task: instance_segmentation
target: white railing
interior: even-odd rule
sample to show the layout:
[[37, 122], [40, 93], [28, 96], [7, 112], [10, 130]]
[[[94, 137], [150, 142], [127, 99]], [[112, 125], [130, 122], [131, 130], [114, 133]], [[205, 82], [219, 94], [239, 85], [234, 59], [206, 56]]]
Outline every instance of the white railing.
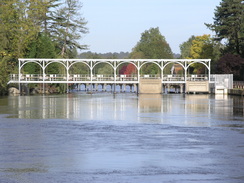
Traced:
[[[19, 79], [19, 75], [17, 74], [11, 74], [10, 77], [10, 82], [26, 81], [27, 82], [36, 81], [40, 82], [41, 81], [56, 81], [54, 82], [61, 81], [78, 81], [76, 82], [83, 81], [115, 81], [115, 79], [114, 75], [91, 75], [72, 74], [68, 75], [68, 77], [67, 79], [67, 75], [55, 74], [45, 74], [44, 76], [39, 74], [21, 74]], [[136, 75], [116, 75], [116, 81], [138, 81], [138, 76]]]
[[[40, 74], [21, 74], [19, 79], [19, 74], [11, 74], [10, 77], [10, 82], [27, 81], [51, 81], [49, 82], [54, 81], [56, 82], [61, 81], [72, 81], [76, 82], [83, 81], [138, 81], [138, 75], [129, 75], [124, 74], [116, 75], [116, 80], [114, 75], [105, 75], [101, 74], [93, 75], [92, 76], [88, 74], [83, 75], [81, 74], [69, 74], [67, 79], [67, 75], [57, 74], [45, 74], [44, 77]], [[184, 83], [185, 79], [184, 75], [163, 75], [162, 81], [168, 81], [166, 82], [172, 81], [176, 82], [179, 81]], [[189, 81], [195, 81], [208, 80], [208, 75], [187, 75], [186, 80]], [[144, 74], [146, 75], [139, 75], [140, 78], [149, 79], [161, 79], [161, 75], [149, 75]]]
[[209, 80], [209, 76], [206, 74], [198, 74], [196, 75], [187, 75], [187, 81], [208, 81]]
[[213, 84], [214, 82], [214, 86], [212, 87], [216, 88], [220, 88], [233, 89], [233, 74], [213, 74], [215, 75], [211, 75], [210, 80], [210, 82], [211, 80]]
[[144, 74], [139, 76], [141, 77], [139, 78], [148, 79], [161, 79], [161, 76], [157, 74]]
[[[207, 74], [199, 74], [201, 75], [197, 74], [199, 75], [193, 74], [195, 75], [189, 75], [189, 73], [186, 77], [186, 81], [207, 81], [209, 78]], [[179, 81], [183, 82], [181, 81], [185, 81], [185, 76], [183, 75], [164, 75], [163, 77], [163, 81], [172, 81], [174, 82]]]
[[185, 79], [184, 75], [163, 75], [163, 81], [168, 81], [166, 82], [174, 81], [172, 82], [179, 81], [184, 81]]

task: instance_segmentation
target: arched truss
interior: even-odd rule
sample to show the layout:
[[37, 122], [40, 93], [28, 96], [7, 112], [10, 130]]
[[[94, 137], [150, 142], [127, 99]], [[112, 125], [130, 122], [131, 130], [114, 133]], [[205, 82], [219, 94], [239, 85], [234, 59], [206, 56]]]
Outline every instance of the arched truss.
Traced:
[[153, 61], [145, 61], [141, 63], [139, 69], [140, 69], [146, 64], [147, 64], [151, 63], [157, 65], [162, 71], [162, 68], [159, 62], [155, 61], [151, 60]]
[[119, 63], [118, 63], [116, 67], [116, 69], [118, 69], [120, 65], [128, 63], [129, 64], [133, 64], [137, 70], [139, 70], [138, 65], [136, 63], [128, 61], [123, 61]]
[[109, 61], [101, 62], [97, 61], [99, 62], [94, 63], [94, 65], [92, 67], [93, 70], [95, 67], [96, 66], [99, 64], [105, 63], [109, 65], [114, 69], [115, 69], [114, 65], [110, 62]]
[[116, 71], [119, 66], [124, 63], [129, 63], [133, 64], [136, 68], [139, 76], [140, 69], [141, 69], [143, 65], [150, 63], [156, 64], [161, 70], [162, 75], [165, 68], [168, 64], [172, 63], [176, 63], [181, 65], [184, 70], [186, 75], [188, 69], [192, 64], [196, 63], [200, 63], [204, 65], [208, 70], [209, 78], [210, 80], [210, 64], [211, 60], [209, 59], [31, 59], [25, 59], [21, 58], [20, 60], [19, 58], [19, 75], [21, 75], [21, 70], [23, 66], [31, 62], [36, 63], [42, 68], [43, 74], [44, 76], [46, 67], [52, 63], [58, 63], [62, 64], [65, 68], [67, 72], [67, 75], [69, 75], [69, 68], [76, 63], [83, 63], [88, 66], [90, 70], [90, 74], [93, 75], [93, 68], [97, 65], [101, 63], [106, 63], [110, 65], [114, 70], [114, 75], [116, 75]]
[[90, 71], [91, 69], [90, 65], [86, 62], [74, 62], [70, 64], [68, 68], [68, 70], [74, 65], [78, 63], [79, 63], [83, 64], [87, 66]]

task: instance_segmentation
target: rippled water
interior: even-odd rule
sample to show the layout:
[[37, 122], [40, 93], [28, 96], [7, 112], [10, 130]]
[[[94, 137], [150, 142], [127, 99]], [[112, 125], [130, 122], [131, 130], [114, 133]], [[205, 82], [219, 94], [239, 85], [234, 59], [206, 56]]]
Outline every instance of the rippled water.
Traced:
[[0, 183], [55, 183], [63, 182], [78, 183], [83, 182], [94, 183], [146, 183], [150, 182], [187, 183], [191, 182], [236, 183], [244, 183], [244, 107], [243, 98], [230, 96], [192, 95], [139, 95], [128, 93], [122, 93], [114, 95], [110, 93], [99, 93], [91, 95], [83, 93], [75, 93], [66, 95], [28, 96], [12, 96], [0, 98]]

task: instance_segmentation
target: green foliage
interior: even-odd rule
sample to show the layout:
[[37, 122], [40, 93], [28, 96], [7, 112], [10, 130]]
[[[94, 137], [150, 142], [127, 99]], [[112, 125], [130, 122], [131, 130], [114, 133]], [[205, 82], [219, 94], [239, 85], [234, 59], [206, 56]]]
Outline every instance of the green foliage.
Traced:
[[191, 36], [187, 41], [182, 43], [180, 46], [181, 54], [181, 58], [185, 59], [190, 58], [191, 54], [192, 41], [195, 39], [195, 36]]
[[208, 28], [216, 32], [216, 40], [220, 41], [223, 40], [227, 40], [226, 46], [224, 49], [224, 53], [229, 52], [235, 54], [242, 55], [240, 56], [244, 57], [244, 6], [243, 0], [222, 0], [222, 1], [215, 11], [214, 23], [212, 24], [205, 24]]
[[148, 63], [149, 64], [145, 64], [143, 67], [142, 65], [141, 74], [150, 74], [155, 75], [156, 74], [160, 74], [161, 70], [160, 69], [157, 65]]
[[90, 72], [90, 70], [88, 66], [83, 63], [77, 63], [73, 65], [72, 65], [69, 71], [69, 74], [75, 74], [88, 75]]
[[51, 35], [52, 35], [56, 43], [57, 49], [62, 58], [72, 58], [77, 55], [73, 54], [76, 53], [76, 48], [81, 49], [85, 49], [88, 47], [84, 45], [82, 45], [77, 41], [81, 38], [81, 34], [83, 34], [87, 33], [87, 29], [85, 26], [87, 22], [80, 16], [79, 11], [80, 10], [82, 6], [80, 5], [78, 0], [65, 0], [65, 3], [55, 12], [54, 13], [54, 18], [55, 24], [53, 24], [53, 31]]
[[4, 60], [3, 58], [0, 62], [0, 74], [1, 72], [0, 77], [1, 75], [0, 84], [0, 95], [5, 95], [7, 91], [8, 74], [6, 71], [8, 69], [7, 64], [6, 57]]
[[11, 0], [3, 0], [3, 1], [0, 7], [0, 35], [2, 42], [1, 40], [0, 47], [0, 52], [4, 52], [8, 54], [10, 56], [14, 58], [24, 57], [24, 52], [26, 48], [29, 43], [35, 36], [39, 30], [39, 27], [35, 25], [28, 15], [29, 11], [29, 7], [27, 6], [25, 1]]
[[9, 79], [9, 74], [10, 72], [14, 73], [16, 72], [15, 69], [15, 64], [13, 63], [17, 62], [12, 58], [10, 56], [6, 56], [3, 58], [0, 57], [0, 95], [4, 95], [7, 94], [7, 86], [8, 88], [7, 84]]
[[[55, 47], [53, 43], [49, 37], [43, 33], [39, 33], [37, 38], [30, 43], [26, 52], [26, 56], [24, 57], [31, 58], [56, 58]], [[25, 73], [34, 74], [42, 74], [41, 70], [39, 65], [35, 63], [30, 63], [24, 66], [24, 71]], [[60, 65], [55, 63], [48, 67], [48, 73], [55, 73], [55, 71], [57, 71]]]
[[131, 54], [130, 58], [139, 57], [146, 59], [154, 59], [173, 58], [173, 55], [171, 49], [169, 45], [166, 41], [165, 37], [160, 34], [159, 28], [152, 28], [148, 30], [147, 30], [143, 33], [142, 33], [140, 41], [137, 44], [133, 49]]
[[[201, 36], [196, 36], [194, 40], [192, 41], [192, 45], [190, 51], [190, 58], [193, 59], [204, 59], [209, 58], [210, 60], [213, 56], [213, 45], [212, 40], [210, 36], [211, 35], [205, 35]], [[194, 68], [193, 73], [200, 74], [204, 74], [205, 72], [205, 66], [202, 64], [196, 63], [191, 66]]]
[[201, 59], [212, 58], [213, 50], [213, 45], [212, 40], [210, 36], [211, 35], [205, 35], [201, 36], [196, 36], [195, 39], [192, 40], [192, 44], [190, 48], [190, 57], [188, 58], [195, 59]]
[[[219, 6], [215, 9], [214, 24], [205, 24], [208, 28], [216, 33], [215, 38], [216, 41], [214, 47], [214, 67], [212, 67], [212, 70], [217, 73], [223, 73], [228, 74], [232, 73], [234, 75], [234, 79], [241, 79], [243, 74], [244, 67], [238, 55], [244, 58], [244, 4], [243, 0], [222, 0]], [[224, 47], [220, 42], [225, 42]]]
[[56, 58], [55, 47], [51, 39], [47, 35], [43, 33], [39, 33], [37, 39], [34, 40], [30, 43], [29, 48], [26, 52], [26, 57], [31, 58]]
[[[84, 52], [79, 54], [78, 57], [79, 58], [83, 59], [84, 58], [89, 58], [94, 57], [92, 56], [99, 58], [109, 59], [110, 58], [124, 59], [128, 58], [129, 54], [129, 52], [118, 52], [120, 53], [115, 52], [111, 53], [113, 52], [103, 53], [94, 53], [90, 51], [86, 52]], [[97, 55], [95, 56], [93, 55]]]
[[[131, 55], [130, 53], [130, 58], [139, 59], [167, 59], [165, 58], [169, 59], [173, 58], [173, 54], [169, 45], [166, 41], [165, 37], [160, 33], [159, 28], [152, 28], [142, 33], [140, 41], [137, 44], [133, 49]], [[160, 70], [158, 67], [153, 64], [146, 64], [141, 70], [142, 75], [143, 74], [159, 74]]]
[[113, 71], [113, 69], [109, 64], [105, 63], [101, 63], [95, 66], [97, 67], [93, 68], [95, 69], [94, 73], [97, 74], [104, 74], [109, 75], [113, 74], [114, 69]]
[[[215, 71], [214, 70], [216, 63], [220, 56], [220, 52], [221, 44], [215, 41], [213, 41], [215, 40], [209, 36], [211, 35], [204, 35], [200, 36], [192, 36], [185, 42], [180, 45], [181, 52], [181, 56], [182, 58], [191, 59], [211, 59], [212, 61], [212, 66], [213, 70], [211, 71]], [[196, 74], [204, 74], [206, 69], [205, 70], [205, 66], [202, 64], [197, 64], [197, 63], [192, 65], [190, 70], [191, 70]]]
[[[18, 65], [17, 59], [25, 57], [38, 58], [55, 58], [62, 52], [62, 57], [69, 58], [73, 58], [77, 56], [77, 49], [85, 48], [76, 41], [82, 37], [80, 36], [88, 31], [85, 27], [86, 23], [79, 13], [80, 7], [77, 0], [64, 0], [66, 1], [58, 0], [1, 0], [0, 5], [0, 58], [1, 72], [0, 83], [5, 83], [0, 85], [0, 93], [5, 93], [7, 88], [6, 83], [9, 74], [15, 72]], [[36, 74], [40, 74], [40, 68], [37, 64], [31, 63], [24, 66], [25, 73]], [[46, 69], [46, 73], [64, 73], [63, 68], [60, 64], [52, 64]]]
[[222, 56], [218, 62], [217, 67], [217, 73], [222, 74], [233, 74], [235, 80], [242, 80], [244, 79], [243, 76], [244, 72], [243, 71], [244, 62], [244, 58], [241, 58], [240, 55], [235, 55], [228, 53], [223, 56]]

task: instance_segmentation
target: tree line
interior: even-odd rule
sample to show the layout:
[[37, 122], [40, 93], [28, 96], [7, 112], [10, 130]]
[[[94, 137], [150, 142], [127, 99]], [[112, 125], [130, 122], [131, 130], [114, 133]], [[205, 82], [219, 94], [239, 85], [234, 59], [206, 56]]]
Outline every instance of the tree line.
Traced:
[[[160, 32], [158, 27], [145, 30], [141, 35], [141, 37], [130, 53], [118, 53], [101, 54], [89, 52], [78, 54], [79, 50], [88, 49], [87, 45], [83, 45], [77, 41], [85, 34], [88, 33], [87, 22], [79, 12], [82, 7], [78, 0], [1, 0], [0, 7], [0, 94], [6, 94], [7, 90], [7, 84], [10, 73], [17, 73], [18, 65], [18, 58], [120, 58], [145, 59], [167, 59], [174, 58], [175, 56], [165, 38]], [[193, 35], [187, 40], [180, 45], [180, 54], [179, 58], [189, 58], [193, 59], [210, 58], [212, 61], [211, 69], [212, 73], [234, 74], [234, 80], [243, 80], [244, 70], [244, 0], [222, 0], [215, 10], [213, 24], [205, 23], [206, 27], [213, 31], [215, 35], [211, 37], [210, 35]], [[65, 73], [64, 69], [60, 65], [55, 63], [48, 66], [45, 72], [50, 74]], [[159, 74], [160, 70], [153, 64], [146, 64], [142, 69], [141, 73], [148, 74]], [[24, 67], [22, 72], [27, 73], [36, 74], [40, 73], [40, 68], [35, 64], [28, 64]], [[132, 74], [136, 72], [132, 65], [122, 65], [118, 73]], [[105, 64], [100, 64], [95, 72], [109, 74], [113, 71]], [[204, 72], [204, 67], [200, 64], [194, 64], [190, 69], [192, 73], [199, 73]], [[70, 72], [78, 72], [82, 74], [89, 72], [84, 65], [76, 66]]]
[[[0, 80], [0, 94], [6, 94], [7, 84], [9, 73], [17, 72], [18, 58], [75, 58], [77, 55], [77, 49], [85, 49], [86, 45], [81, 45], [78, 41], [88, 30], [86, 27], [86, 22], [79, 12], [82, 6], [79, 2], [79, 0], [1, 0], [0, 3], [0, 71], [1, 75]], [[41, 69], [36, 66], [37, 65], [29, 64], [28, 68], [25, 68], [26, 73], [28, 71], [36, 73]], [[49, 68], [50, 72], [58, 71], [62, 73], [62, 69], [57, 65], [53, 65], [52, 68]]]

